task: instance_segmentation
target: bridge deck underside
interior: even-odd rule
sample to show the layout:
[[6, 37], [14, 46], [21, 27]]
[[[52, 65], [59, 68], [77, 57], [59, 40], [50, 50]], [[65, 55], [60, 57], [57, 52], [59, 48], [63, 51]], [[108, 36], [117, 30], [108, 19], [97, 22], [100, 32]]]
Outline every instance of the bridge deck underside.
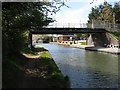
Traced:
[[103, 33], [107, 32], [105, 29], [101, 28], [42, 28], [39, 30], [35, 31], [31, 31], [32, 34], [67, 34], [65, 33], [70, 34], [71, 34], [74, 33], [72, 34], [79, 33]]

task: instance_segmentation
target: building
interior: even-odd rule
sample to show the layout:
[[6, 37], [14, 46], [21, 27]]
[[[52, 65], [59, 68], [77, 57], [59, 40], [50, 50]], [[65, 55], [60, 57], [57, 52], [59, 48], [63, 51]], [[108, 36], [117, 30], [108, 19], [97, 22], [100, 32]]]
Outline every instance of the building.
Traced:
[[64, 41], [71, 41], [76, 39], [76, 36], [74, 34], [68, 35], [60, 35], [56, 34], [58, 35], [53, 35], [53, 42]]

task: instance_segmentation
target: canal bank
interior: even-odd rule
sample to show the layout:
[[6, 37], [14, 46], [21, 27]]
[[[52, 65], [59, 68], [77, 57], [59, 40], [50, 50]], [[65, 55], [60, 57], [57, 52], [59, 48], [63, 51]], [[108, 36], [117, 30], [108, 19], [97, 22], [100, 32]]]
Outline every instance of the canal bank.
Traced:
[[23, 55], [28, 58], [28, 61], [25, 65], [24, 70], [24, 73], [25, 71], [24, 76], [22, 80], [22, 83], [20, 87], [25, 88], [70, 88], [70, 84], [68, 76], [64, 76], [59, 69], [53, 59], [48, 50], [45, 49], [40, 47], [36, 47], [38, 48], [35, 48], [38, 54], [39, 55], [35, 55], [23, 54]]
[[43, 48], [34, 48], [30, 49], [26, 47], [24, 47], [24, 50], [22, 50], [21, 54], [16, 54], [13, 56], [9, 57], [8, 61], [7, 59], [4, 59], [3, 66], [3, 76], [2, 85], [2, 89], [15, 88], [70, 88], [70, 82], [68, 76], [64, 76], [59, 69], [53, 59], [48, 50], [47, 50]]
[[56, 44], [66, 46], [74, 48], [78, 48], [87, 50], [94, 51], [102, 52], [114, 54], [120, 54], [120, 48], [109, 48], [101, 47], [99, 46], [95, 47], [91, 45], [87, 45], [73, 44], [69, 45], [71, 44], [65, 44], [57, 43], [53, 43]]

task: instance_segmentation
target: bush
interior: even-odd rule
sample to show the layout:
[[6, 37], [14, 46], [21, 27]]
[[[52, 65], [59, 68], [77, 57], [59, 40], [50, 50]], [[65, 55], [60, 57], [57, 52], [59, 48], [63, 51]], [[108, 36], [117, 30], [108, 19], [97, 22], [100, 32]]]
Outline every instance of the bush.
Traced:
[[111, 32], [111, 33], [116, 39], [120, 41], [120, 32]]

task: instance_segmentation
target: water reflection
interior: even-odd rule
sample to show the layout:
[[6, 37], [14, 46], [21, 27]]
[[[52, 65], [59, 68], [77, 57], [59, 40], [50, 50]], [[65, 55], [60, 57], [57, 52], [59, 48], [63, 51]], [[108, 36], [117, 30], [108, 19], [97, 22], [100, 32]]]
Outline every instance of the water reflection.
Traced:
[[91, 51], [87, 51], [79, 49], [66, 47], [52, 44], [39, 44], [39, 46], [42, 46], [49, 50], [52, 56], [59, 68], [62, 72], [64, 75], [68, 75], [70, 77], [71, 85], [72, 88], [117, 88], [118, 86], [118, 58], [119, 56], [112, 54], [96, 52]]

